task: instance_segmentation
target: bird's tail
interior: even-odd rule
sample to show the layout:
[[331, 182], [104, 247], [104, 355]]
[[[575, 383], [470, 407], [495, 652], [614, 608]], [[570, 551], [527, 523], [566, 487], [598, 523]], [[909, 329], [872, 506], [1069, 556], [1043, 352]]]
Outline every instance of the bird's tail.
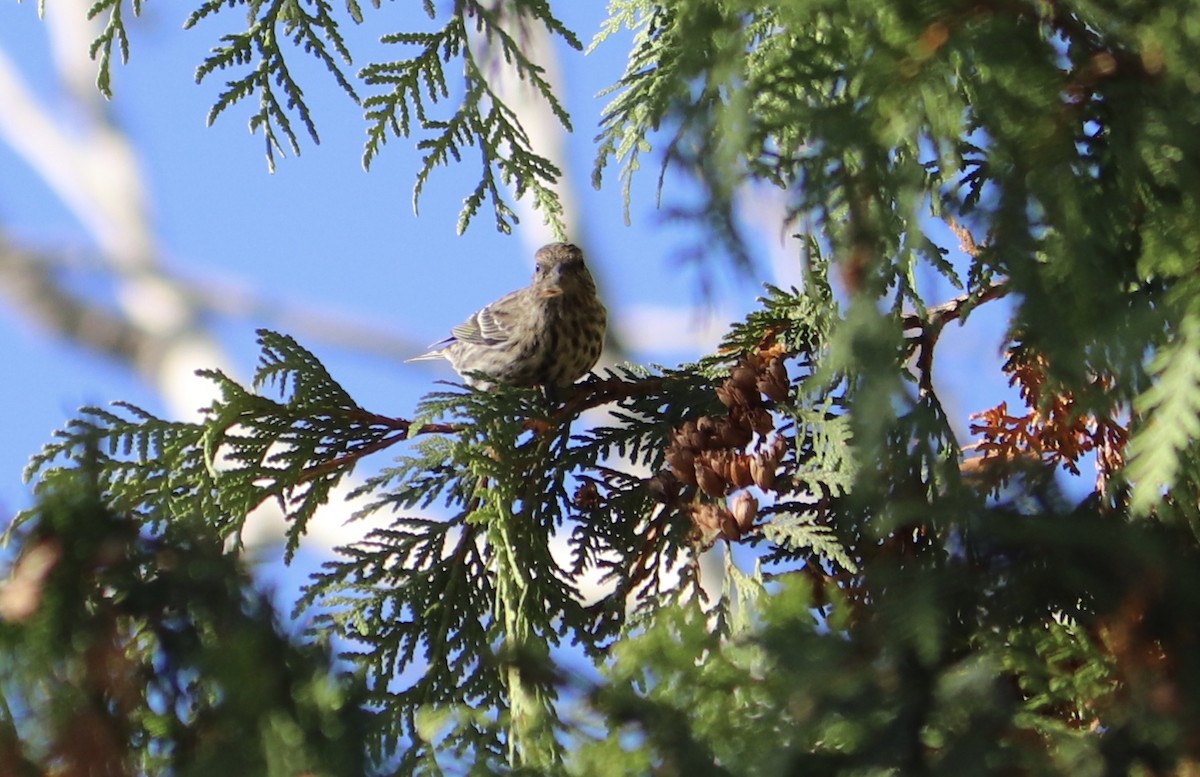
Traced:
[[430, 346], [431, 350], [423, 354], [406, 359], [405, 363], [443, 358], [446, 358], [445, 348], [454, 342], [454, 338], [448, 338], [434, 343]]

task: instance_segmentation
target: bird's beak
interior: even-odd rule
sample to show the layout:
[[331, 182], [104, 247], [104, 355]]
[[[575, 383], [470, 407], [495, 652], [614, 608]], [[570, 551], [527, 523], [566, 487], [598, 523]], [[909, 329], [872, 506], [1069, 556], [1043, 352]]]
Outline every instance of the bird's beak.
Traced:
[[552, 298], [563, 294], [563, 290], [559, 287], [553, 287], [544, 289], [540, 292], [539, 296], [543, 298]]

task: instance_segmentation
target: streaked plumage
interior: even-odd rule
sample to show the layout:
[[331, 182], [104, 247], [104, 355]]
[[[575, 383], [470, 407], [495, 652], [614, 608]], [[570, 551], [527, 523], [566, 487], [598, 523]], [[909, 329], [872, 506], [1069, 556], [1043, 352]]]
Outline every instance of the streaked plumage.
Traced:
[[409, 361], [444, 357], [469, 384], [485, 388], [491, 382], [470, 378], [470, 373], [478, 373], [492, 380], [519, 386], [543, 385], [552, 388], [568, 385], [587, 373], [595, 364], [602, 350], [607, 318], [606, 309], [597, 297], [595, 284], [584, 263], [582, 252], [573, 244], [553, 243], [540, 248], [535, 255], [536, 269], [530, 285], [508, 294], [480, 310], [452, 329], [450, 337], [435, 344], [429, 352]]

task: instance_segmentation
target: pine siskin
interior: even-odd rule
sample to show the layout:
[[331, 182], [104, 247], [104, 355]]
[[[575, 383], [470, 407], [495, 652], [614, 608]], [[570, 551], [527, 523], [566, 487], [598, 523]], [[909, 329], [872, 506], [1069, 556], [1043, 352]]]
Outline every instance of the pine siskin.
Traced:
[[472, 373], [516, 386], [544, 386], [549, 390], [571, 384], [594, 366], [601, 352], [606, 328], [607, 312], [597, 295], [594, 282], [585, 265], [581, 250], [573, 244], [551, 243], [538, 250], [535, 256], [536, 269], [530, 285], [510, 293], [485, 307], [454, 328], [450, 337], [433, 345], [434, 349], [409, 361], [445, 358], [470, 385], [485, 389], [491, 383], [470, 377]]

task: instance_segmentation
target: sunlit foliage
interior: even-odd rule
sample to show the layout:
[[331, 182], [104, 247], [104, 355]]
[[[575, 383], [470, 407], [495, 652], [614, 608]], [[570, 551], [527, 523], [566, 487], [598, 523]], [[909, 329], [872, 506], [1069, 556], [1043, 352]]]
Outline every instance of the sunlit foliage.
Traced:
[[[595, 183], [604, 185], [613, 164], [626, 184], [648, 159], [693, 178], [704, 200], [686, 213], [703, 225], [708, 252], [757, 272], [736, 197], [746, 187], [776, 187], [788, 197], [803, 288], [767, 288], [758, 308], [700, 363], [650, 369], [625, 367], [588, 378], [552, 402], [533, 390], [431, 392], [409, 418], [389, 418], [359, 406], [307, 350], [286, 335], [261, 332], [262, 364], [251, 388], [210, 371], [221, 397], [196, 421], [165, 421], [129, 405], [84, 409], [31, 464], [41, 503], [19, 522], [21, 553], [14, 570], [3, 648], [25, 660], [0, 679], [10, 751], [31, 764], [50, 764], [64, 722], [29, 715], [44, 687], [29, 681], [35, 662], [53, 660], [52, 678], [86, 671], [89, 640], [109, 639], [145, 667], [129, 708], [106, 685], [71, 708], [159, 720], [154, 739], [122, 727], [116, 764], [132, 772], [164, 757], [186, 774], [180, 744], [204, 717], [157, 707], [155, 688], [174, 677], [136, 637], [159, 616], [142, 604], [112, 633], [93, 620], [165, 573], [158, 546], [237, 569], [242, 523], [255, 506], [272, 500], [289, 516], [288, 553], [304, 543], [307, 520], [363, 458], [386, 451], [396, 459], [357, 488], [361, 517], [379, 525], [312, 576], [300, 608], [320, 638], [338, 637], [351, 676], [333, 685], [343, 702], [291, 710], [303, 769], [355, 774], [337, 746], [356, 748], [380, 773], [693, 774], [1194, 774], [1200, 767], [1200, 358], [1200, 29], [1197, 3], [614, 0], [596, 47], [628, 28], [633, 48], [600, 127]], [[332, 7], [315, 2], [230, 2], [203, 5], [195, 21], [241, 6], [250, 13], [248, 31], [225, 37], [200, 74], [240, 68], [214, 111], [255, 95], [269, 149], [297, 141], [290, 120], [316, 130], [287, 69], [286, 39], [321, 60], [353, 97], [367, 85], [368, 160], [387, 138], [428, 131], [418, 192], [430, 171], [476, 144], [485, 167], [464, 216], [490, 200], [502, 231], [511, 219], [496, 182], [513, 182], [554, 214], [548, 168], [479, 69], [469, 36], [490, 41], [569, 120], [531, 56], [498, 20], [518, 16], [578, 45], [544, 2], [426, 4], [439, 29], [387, 34], [413, 57], [364, 67], [353, 86]], [[1018, 392], [1014, 401], [954, 417], [939, 397], [939, 356], [981, 305], [1010, 308], [1003, 375]], [[223, 607], [256, 624], [260, 609], [237, 584], [210, 588], [200, 575], [180, 626], [197, 631]], [[127, 528], [106, 566], [92, 532], [54, 528], [76, 512]], [[114, 2], [97, 52], [126, 45]], [[207, 657], [186, 675], [202, 688], [223, 688]], [[82, 630], [52, 651], [40, 629]], [[920, 280], [934, 274], [955, 296], [932, 299]], [[62, 503], [66, 482], [92, 489], [91, 500]], [[229, 690], [186, 697], [220, 710]], [[296, 653], [321, 661], [283, 639], [274, 671]], [[1084, 498], [1069, 498], [1061, 477], [1086, 481]], [[597, 407], [610, 414], [589, 425], [580, 416]], [[449, 64], [461, 69], [461, 88], [450, 89]]]

